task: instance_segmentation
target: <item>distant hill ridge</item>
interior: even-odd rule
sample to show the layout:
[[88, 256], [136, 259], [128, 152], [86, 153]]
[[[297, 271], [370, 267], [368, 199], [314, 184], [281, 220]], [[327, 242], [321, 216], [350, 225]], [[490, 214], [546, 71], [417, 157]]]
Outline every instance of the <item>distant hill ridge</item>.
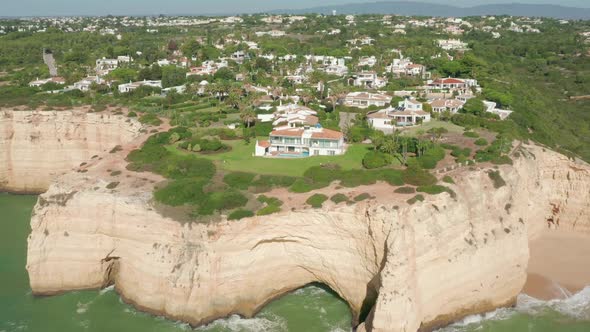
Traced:
[[304, 9], [287, 9], [270, 11], [271, 13], [292, 14], [305, 14], [310, 13], [331, 14], [334, 9], [339, 14], [394, 14], [412, 16], [430, 16], [453, 17], [478, 16], [489, 15], [501, 15], [576, 19], [590, 19], [590, 8], [582, 8], [568, 7], [557, 5], [511, 3], [513, 4], [497, 4], [481, 5], [470, 7], [459, 7], [455, 6], [421, 2], [401, 1], [383, 1], [371, 3], [355, 3], [340, 5], [326, 6], [322, 6]]

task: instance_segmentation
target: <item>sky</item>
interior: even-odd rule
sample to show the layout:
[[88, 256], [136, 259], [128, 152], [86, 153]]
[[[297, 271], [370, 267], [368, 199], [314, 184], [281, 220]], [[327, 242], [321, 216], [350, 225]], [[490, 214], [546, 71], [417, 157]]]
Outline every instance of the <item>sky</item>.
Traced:
[[[0, 16], [44, 16], [77, 15], [142, 15], [175, 14], [197, 15], [202, 14], [227, 14], [261, 12], [266, 10], [281, 9], [295, 9], [351, 3], [375, 2], [381, 0], [299, 0], [295, 1], [275, 0], [0, 0]], [[518, 2], [522, 3], [557, 4], [565, 6], [590, 8], [590, 0], [409, 0], [463, 6], [470, 6], [482, 4], [503, 3], [511, 3]]]

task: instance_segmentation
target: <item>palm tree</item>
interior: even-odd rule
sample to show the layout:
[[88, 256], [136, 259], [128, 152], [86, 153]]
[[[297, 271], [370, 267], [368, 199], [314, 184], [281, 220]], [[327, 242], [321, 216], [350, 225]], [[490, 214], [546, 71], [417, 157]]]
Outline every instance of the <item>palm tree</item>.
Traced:
[[312, 92], [307, 89], [304, 89], [299, 95], [304, 105], [306, 106], [310, 103], [313, 98]]
[[241, 112], [240, 113], [240, 118], [242, 121], [242, 122], [246, 124], [247, 128], [251, 128], [251, 124], [255, 123], [256, 119], [256, 115], [254, 111], [251, 109], [247, 109]]
[[375, 131], [374, 131], [370, 138], [371, 138], [372, 143], [374, 146], [374, 150], [376, 150], [376, 151], [381, 149], [381, 147], [385, 141], [385, 137], [383, 133], [383, 132], [377, 130]]
[[329, 94], [328, 98], [331, 100], [333, 109], [332, 111], [335, 112], [336, 110], [336, 104], [339, 98], [342, 94], [344, 91], [344, 89], [342, 87], [335, 85], [331, 87], [329, 87]]
[[381, 142], [380, 148], [381, 152], [394, 155], [398, 150], [399, 148], [399, 143], [396, 136], [389, 136], [385, 138], [384, 138], [382, 144]]
[[422, 155], [433, 146], [431, 141], [419, 139], [416, 146], [417, 150], [417, 155], [418, 157]]

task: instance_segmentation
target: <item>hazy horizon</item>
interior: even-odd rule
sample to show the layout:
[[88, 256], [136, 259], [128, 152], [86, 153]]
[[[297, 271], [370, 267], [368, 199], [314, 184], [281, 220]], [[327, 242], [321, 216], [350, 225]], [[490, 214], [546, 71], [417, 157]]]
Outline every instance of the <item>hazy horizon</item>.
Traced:
[[[77, 15], [88, 16], [121, 15], [156, 15], [160, 14], [177, 15], [222, 14], [244, 14], [261, 12], [280, 9], [300, 9], [321, 6], [339, 5], [353, 3], [368, 3], [381, 2], [377, 0], [331, 0], [319, 3], [315, 0], [301, 0], [295, 4], [277, 0], [252, 0], [247, 2], [243, 0], [219, 0], [214, 2], [198, 0], [169, 0], [165, 2], [154, 0], [105, 0], [98, 2], [92, 2], [81, 5], [79, 0], [54, 0], [50, 2], [43, 0], [21, 0], [4, 3], [1, 16], [7, 17], [30, 16], [73, 16]], [[431, 0], [407, 0], [417, 2], [426, 2], [467, 7], [488, 4], [516, 3], [529, 4], [549, 4], [573, 7], [590, 8], [590, 2], [586, 0], [562, 0], [558, 2], [554, 0], [528, 0], [524, 1], [508, 0], [441, 0], [437, 1]]]

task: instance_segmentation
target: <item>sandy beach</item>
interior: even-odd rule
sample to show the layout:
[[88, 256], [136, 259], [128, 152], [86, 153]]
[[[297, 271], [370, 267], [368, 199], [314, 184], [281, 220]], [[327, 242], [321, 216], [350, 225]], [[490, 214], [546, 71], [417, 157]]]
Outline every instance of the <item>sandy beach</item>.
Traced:
[[557, 298], [563, 298], [570, 294], [578, 292], [585, 287], [590, 285], [590, 236], [578, 234], [570, 231], [553, 230], [545, 232], [540, 236], [530, 242], [530, 259], [528, 269], [528, 280], [522, 292], [539, 299], [546, 300]]

